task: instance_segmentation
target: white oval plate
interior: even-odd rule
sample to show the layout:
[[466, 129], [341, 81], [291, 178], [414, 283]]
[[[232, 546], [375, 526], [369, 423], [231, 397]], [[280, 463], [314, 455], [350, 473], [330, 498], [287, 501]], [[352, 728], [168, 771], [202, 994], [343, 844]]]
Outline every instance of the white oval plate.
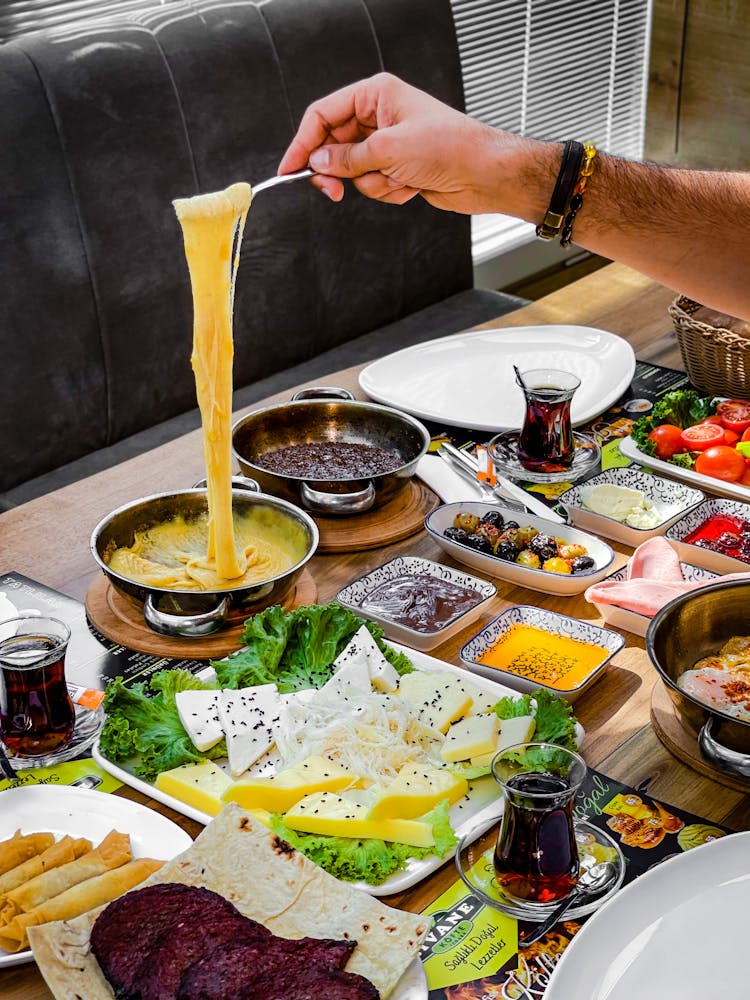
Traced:
[[[435, 542], [456, 560], [492, 577], [539, 592], [564, 596], [570, 596], [581, 593], [590, 585], [599, 581], [607, 574], [614, 560], [614, 552], [607, 543], [581, 530], [552, 522], [531, 514], [525, 514], [503, 507], [477, 502], [458, 502], [437, 507], [425, 519], [425, 528]], [[481, 516], [490, 510], [498, 510], [506, 520], [515, 520], [523, 526], [530, 525], [543, 532], [582, 544], [595, 562], [595, 569], [583, 573], [566, 575], [531, 568], [474, 550], [444, 536], [443, 531], [453, 524], [454, 516], [461, 511]]]
[[669, 997], [684, 1000], [748, 996], [748, 975], [743, 959], [747, 941], [747, 915], [750, 902], [750, 831], [729, 835], [687, 851], [656, 866], [624, 888], [591, 917], [566, 948], [549, 981], [544, 994], [545, 1000], [661, 1000]]
[[522, 371], [540, 367], [561, 369], [577, 375], [582, 382], [571, 403], [571, 418], [574, 425], [585, 423], [611, 406], [630, 385], [635, 369], [635, 358], [632, 348], [623, 338], [603, 330], [574, 325], [540, 325], [464, 332], [436, 339], [395, 352], [368, 365], [359, 376], [360, 387], [371, 398], [421, 418], [479, 430], [495, 431], [505, 428], [520, 428], [524, 413], [523, 395], [515, 380], [513, 364]]
[[[23, 834], [43, 831], [52, 832], [58, 838], [68, 835], [88, 838], [97, 844], [113, 829], [129, 834], [133, 858], [146, 857], [169, 860], [192, 845], [192, 838], [176, 824], [153, 810], [116, 795], [69, 786], [31, 785], [0, 791], [0, 840], [8, 839], [20, 828]], [[0, 969], [33, 961], [33, 953], [29, 950], [10, 954], [0, 948]]]

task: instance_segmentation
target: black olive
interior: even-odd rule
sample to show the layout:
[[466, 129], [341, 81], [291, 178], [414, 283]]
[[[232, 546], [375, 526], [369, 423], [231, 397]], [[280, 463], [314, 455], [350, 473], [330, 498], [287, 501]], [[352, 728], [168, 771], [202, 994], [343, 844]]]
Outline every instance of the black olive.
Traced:
[[589, 556], [578, 556], [570, 562], [571, 569], [572, 573], [584, 572], [593, 569], [595, 566], [595, 562], [593, 558]]
[[489, 540], [483, 535], [474, 533], [476, 534], [469, 534], [464, 541], [463, 544], [477, 551], [492, 555], [493, 550]]
[[503, 528], [504, 524], [504, 520], [502, 514], [497, 510], [489, 510], [481, 518], [482, 522], [491, 524], [499, 528]]
[[552, 537], [543, 533], [539, 533], [528, 542], [528, 548], [537, 554], [543, 562], [550, 558], [554, 558], [558, 554], [557, 541]]
[[452, 526], [445, 529], [443, 533], [445, 537], [462, 544], [465, 543], [468, 534], [464, 529]]
[[498, 557], [507, 561], [514, 562], [518, 553], [518, 549], [512, 542], [506, 539], [507, 540], [500, 541], [494, 551], [494, 554]]
[[505, 522], [505, 529], [519, 529], [520, 527], [519, 523], [514, 520], [509, 520]]

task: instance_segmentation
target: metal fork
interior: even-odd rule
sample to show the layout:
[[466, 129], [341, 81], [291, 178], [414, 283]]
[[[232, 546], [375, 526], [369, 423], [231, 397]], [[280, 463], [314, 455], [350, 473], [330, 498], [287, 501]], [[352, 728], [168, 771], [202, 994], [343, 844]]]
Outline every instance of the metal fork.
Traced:
[[504, 506], [510, 509], [525, 513], [527, 508], [518, 501], [500, 494], [501, 493], [480, 480], [466, 467], [452, 457], [441, 445], [437, 453], [455, 473], [478, 489], [486, 502]]
[[299, 172], [276, 176], [263, 181], [257, 184], [251, 185], [251, 191], [253, 197], [265, 190], [281, 184], [284, 184], [314, 176], [315, 172], [311, 169], [306, 169]]

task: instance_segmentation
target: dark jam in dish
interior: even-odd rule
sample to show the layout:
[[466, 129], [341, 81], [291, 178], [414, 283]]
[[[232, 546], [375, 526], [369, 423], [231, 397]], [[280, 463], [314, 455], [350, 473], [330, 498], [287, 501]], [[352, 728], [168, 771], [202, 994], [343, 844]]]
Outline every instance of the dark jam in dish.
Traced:
[[750, 520], [738, 516], [723, 514], [717, 514], [709, 517], [685, 538], [685, 542], [750, 563]]
[[321, 441], [290, 445], [258, 455], [255, 462], [258, 466], [281, 475], [295, 476], [313, 480], [336, 480], [363, 479], [395, 471], [405, 463], [397, 452], [372, 445], [353, 442], [333, 442]]
[[377, 586], [361, 603], [362, 610], [385, 617], [394, 622], [420, 632], [433, 632], [443, 628], [482, 601], [483, 597], [478, 591], [429, 575], [402, 575]]

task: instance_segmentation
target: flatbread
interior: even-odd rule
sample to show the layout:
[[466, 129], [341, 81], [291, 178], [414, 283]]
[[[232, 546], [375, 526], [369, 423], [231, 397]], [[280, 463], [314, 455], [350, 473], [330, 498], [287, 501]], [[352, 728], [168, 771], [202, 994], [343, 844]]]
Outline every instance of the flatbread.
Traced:
[[[283, 841], [234, 803], [230, 803], [201, 833], [193, 845], [140, 885], [171, 881], [206, 887], [227, 897], [244, 915], [258, 920], [279, 936], [294, 938], [306, 936], [355, 939], [358, 944], [345, 970], [367, 977], [386, 999], [416, 954], [429, 929], [430, 919], [393, 908], [329, 875]], [[90, 929], [98, 913], [88, 913], [78, 918], [29, 928], [29, 938], [38, 966], [56, 1000], [112, 1000], [113, 994], [89, 948]]]

